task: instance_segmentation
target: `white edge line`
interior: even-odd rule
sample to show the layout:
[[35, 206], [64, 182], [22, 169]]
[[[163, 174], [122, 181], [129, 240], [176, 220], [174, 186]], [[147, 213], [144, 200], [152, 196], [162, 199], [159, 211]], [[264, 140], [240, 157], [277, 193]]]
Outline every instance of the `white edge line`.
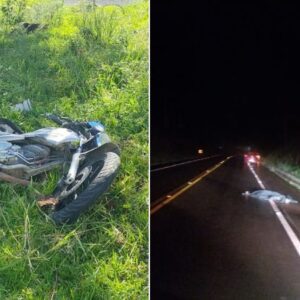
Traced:
[[[269, 200], [269, 202], [272, 208], [275, 213], [281, 224], [285, 230], [293, 245], [299, 256], [300, 256], [300, 242], [297, 236], [291, 227], [282, 213], [275, 202], [273, 201], [275, 200]], [[250, 164], [248, 164], [249, 168], [253, 174], [261, 188], [264, 189], [266, 189], [265, 188], [262, 182]]]
[[298, 238], [293, 230], [282, 213], [279, 209], [277, 205], [273, 200], [269, 200], [270, 203], [275, 213], [285, 230], [290, 239], [294, 246], [299, 256], [300, 256], [300, 242]]

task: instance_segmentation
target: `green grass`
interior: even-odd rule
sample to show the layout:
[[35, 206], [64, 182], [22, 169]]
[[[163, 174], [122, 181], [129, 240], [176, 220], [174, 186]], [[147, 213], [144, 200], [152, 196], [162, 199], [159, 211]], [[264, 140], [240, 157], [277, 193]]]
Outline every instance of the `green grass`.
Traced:
[[[104, 123], [110, 136], [122, 148], [121, 169], [115, 183], [94, 207], [74, 224], [57, 228], [38, 208], [35, 201], [38, 193], [47, 194], [51, 192], [58, 178], [57, 172], [49, 173], [43, 181], [28, 188], [0, 183], [0, 299], [148, 299], [148, 2], [142, 2], [121, 8], [110, 6], [89, 10], [79, 7], [59, 7], [45, 1], [37, 7], [29, 0], [25, 15], [26, 20], [43, 22], [49, 25], [48, 29], [25, 35], [20, 29], [10, 32], [15, 27], [0, 23], [0, 116], [11, 119], [26, 131], [52, 124], [40, 115], [46, 111], [64, 115], [80, 120], [99, 120]], [[9, 106], [30, 98], [35, 109], [28, 114], [12, 111]]]

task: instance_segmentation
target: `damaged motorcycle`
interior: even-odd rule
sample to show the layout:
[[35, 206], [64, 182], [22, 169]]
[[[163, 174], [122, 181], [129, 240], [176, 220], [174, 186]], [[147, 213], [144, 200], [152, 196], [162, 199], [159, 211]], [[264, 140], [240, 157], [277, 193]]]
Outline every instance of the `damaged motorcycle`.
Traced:
[[62, 174], [52, 195], [38, 200], [39, 206], [48, 210], [49, 214], [56, 224], [74, 223], [83, 212], [87, 211], [111, 185], [117, 174], [120, 164], [120, 151], [117, 145], [112, 143], [102, 124], [96, 121], [86, 122], [74, 121], [66, 117], [62, 117], [52, 114], [45, 114], [44, 116], [58, 125], [59, 127], [42, 128], [25, 134], [19, 127], [9, 120], [0, 118], [0, 180], [25, 186], [30, 184], [30, 178], [55, 168], [60, 167]]

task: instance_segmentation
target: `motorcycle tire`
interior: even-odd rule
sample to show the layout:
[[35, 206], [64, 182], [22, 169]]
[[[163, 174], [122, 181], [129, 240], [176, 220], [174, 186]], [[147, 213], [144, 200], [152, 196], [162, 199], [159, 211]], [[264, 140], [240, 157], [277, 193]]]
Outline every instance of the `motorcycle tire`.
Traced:
[[96, 171], [91, 173], [78, 190], [81, 190], [76, 192], [76, 197], [70, 201], [70, 196], [68, 201], [63, 201], [63, 205], [62, 205], [50, 215], [50, 216], [57, 225], [68, 224], [74, 223], [82, 213], [86, 212], [99, 198], [110, 186], [117, 174], [119, 167], [120, 163], [120, 159], [119, 155], [113, 152], [108, 152], [100, 157], [90, 157], [87, 161], [81, 168], [82, 169], [88, 166], [97, 166]]
[[18, 126], [9, 120], [4, 118], [0, 118], [0, 132], [6, 132], [16, 134], [22, 134], [23, 132]]

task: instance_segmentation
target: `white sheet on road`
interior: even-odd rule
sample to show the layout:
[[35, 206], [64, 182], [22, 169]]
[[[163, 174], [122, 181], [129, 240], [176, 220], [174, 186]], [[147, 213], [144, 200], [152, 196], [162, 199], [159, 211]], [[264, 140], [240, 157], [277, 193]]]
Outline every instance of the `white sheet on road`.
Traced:
[[293, 199], [289, 196], [284, 195], [274, 191], [268, 190], [258, 190], [251, 192], [251, 193], [247, 191], [244, 193], [243, 194], [244, 196], [254, 198], [260, 200], [266, 201], [271, 200], [282, 203], [297, 203], [299, 202]]

